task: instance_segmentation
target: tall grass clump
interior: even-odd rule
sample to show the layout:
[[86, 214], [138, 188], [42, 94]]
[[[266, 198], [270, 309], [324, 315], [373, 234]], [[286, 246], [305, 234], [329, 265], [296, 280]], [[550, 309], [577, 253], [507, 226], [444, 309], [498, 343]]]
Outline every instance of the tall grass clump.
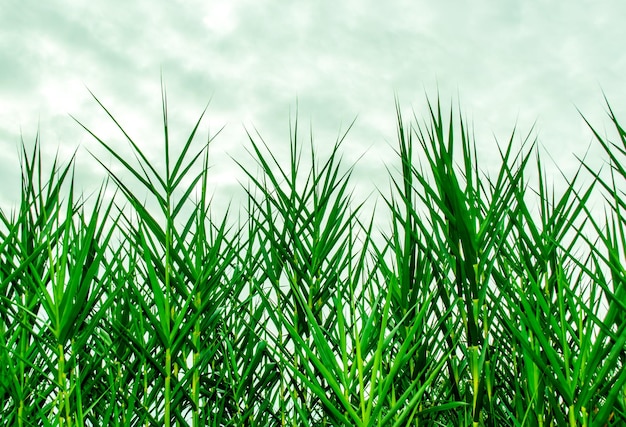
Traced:
[[[91, 197], [76, 194], [73, 162], [44, 166], [38, 137], [31, 151], [21, 142], [21, 202], [9, 213], [0, 210], [0, 362], [0, 419], [2, 425], [101, 426], [594, 426], [623, 425], [626, 421], [626, 269], [626, 206], [624, 199], [626, 133], [611, 110], [609, 116], [619, 137], [616, 142], [592, 132], [608, 158], [609, 174], [594, 170], [584, 162], [560, 192], [549, 183], [539, 154], [529, 137], [515, 150], [516, 131], [501, 149], [494, 175], [480, 169], [476, 141], [463, 117], [427, 101], [427, 119], [406, 123], [397, 104], [397, 165], [389, 168], [389, 192], [381, 185], [376, 218], [364, 200], [355, 200], [351, 183], [352, 167], [343, 166], [341, 152], [345, 134], [335, 142], [329, 154], [321, 157], [313, 141], [301, 143], [297, 119], [290, 126], [288, 160], [282, 163], [259, 136], [247, 135], [253, 168], [243, 159], [235, 160], [247, 176], [246, 201], [235, 222], [230, 207], [216, 218], [208, 186], [211, 138], [195, 147], [203, 112], [184, 142], [171, 143], [166, 95], [163, 88], [163, 165], [152, 163], [104, 105], [94, 98], [119, 128], [135, 156], [131, 159], [76, 120], [124, 171], [123, 175], [96, 158], [110, 179]], [[591, 205], [599, 196], [604, 200], [603, 217]], [[111, 184], [117, 190], [113, 198], [104, 195]]]

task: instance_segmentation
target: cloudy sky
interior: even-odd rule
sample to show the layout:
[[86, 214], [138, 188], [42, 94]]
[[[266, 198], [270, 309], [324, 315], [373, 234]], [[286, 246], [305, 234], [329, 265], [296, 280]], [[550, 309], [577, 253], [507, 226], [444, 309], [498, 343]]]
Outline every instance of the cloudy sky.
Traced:
[[[516, 123], [521, 139], [533, 126], [541, 147], [567, 172], [576, 167], [574, 154], [583, 155], [593, 140], [576, 107], [601, 131], [610, 130], [602, 90], [616, 113], [626, 121], [626, 51], [622, 45], [626, 38], [626, 3], [618, 1], [479, 0], [473, 1], [306, 1], [232, 0], [225, 2], [192, 0], [163, 2], [110, 0], [86, 2], [65, 0], [33, 1], [4, 0], [0, 8], [0, 207], [16, 199], [18, 178], [17, 150], [22, 136], [29, 146], [40, 128], [43, 153], [66, 160], [78, 148], [77, 172], [84, 192], [95, 190], [105, 174], [85, 149], [109, 159], [69, 115], [74, 116], [125, 154], [129, 146], [88, 92], [88, 87], [109, 109], [153, 161], [162, 164], [160, 73], [167, 88], [173, 142], [183, 141], [208, 101], [212, 100], [200, 130], [202, 140], [226, 126], [212, 147], [213, 182], [217, 201], [225, 201], [238, 191], [238, 181], [246, 180], [231, 156], [253, 167], [245, 130], [257, 131], [279, 157], [289, 145], [289, 116], [293, 118], [297, 99], [303, 142], [311, 126], [316, 147], [323, 151], [358, 117], [343, 147], [346, 164], [357, 162], [355, 183], [362, 195], [387, 182], [386, 166], [396, 165], [393, 148], [396, 141], [394, 97], [397, 93], [406, 118], [426, 116], [426, 95], [435, 100], [439, 91], [444, 106], [458, 105], [473, 125], [483, 169], [495, 163], [495, 140], [505, 143]], [[599, 164], [603, 161], [597, 145], [591, 144], [589, 162]]]

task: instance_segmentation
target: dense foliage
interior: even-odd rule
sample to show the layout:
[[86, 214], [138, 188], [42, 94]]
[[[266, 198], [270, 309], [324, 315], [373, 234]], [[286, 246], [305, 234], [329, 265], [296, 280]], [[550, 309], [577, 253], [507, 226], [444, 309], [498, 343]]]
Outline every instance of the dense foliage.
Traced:
[[[135, 180], [132, 184], [101, 162], [119, 192], [109, 201], [103, 189], [89, 201], [75, 195], [72, 163], [44, 172], [38, 141], [32, 151], [24, 147], [21, 156], [21, 202], [13, 214], [0, 211], [0, 425], [125, 426], [583, 426], [624, 425], [626, 419], [626, 272], [623, 261], [626, 248], [626, 206], [620, 187], [626, 177], [626, 133], [609, 109], [619, 140], [615, 144], [595, 133], [611, 164], [609, 179], [582, 164], [563, 192], [550, 189], [534, 144], [527, 141], [516, 151], [513, 136], [501, 152], [498, 173], [489, 177], [479, 169], [475, 143], [463, 118], [443, 117], [440, 104], [428, 103], [428, 121], [406, 125], [398, 108], [397, 173], [390, 169], [391, 193], [380, 192], [379, 201], [388, 214], [389, 229], [380, 234], [361, 202], [354, 204], [350, 183], [351, 170], [340, 163], [341, 140], [337, 141], [331, 155], [321, 160], [311, 143], [305, 168], [296, 123], [290, 133], [290, 163], [283, 165], [265, 144], [250, 136], [251, 152], [260, 168], [260, 175], [243, 166], [250, 180], [242, 221], [213, 220], [208, 193], [208, 145], [193, 149], [200, 118], [178, 156], [171, 156], [166, 101], [163, 95], [165, 167], [161, 173], [124, 132], [137, 157], [134, 164], [85, 127]], [[605, 196], [604, 218], [592, 213], [588, 201], [596, 193]], [[156, 209], [143, 201], [147, 190]], [[529, 169], [539, 173], [531, 183]]]

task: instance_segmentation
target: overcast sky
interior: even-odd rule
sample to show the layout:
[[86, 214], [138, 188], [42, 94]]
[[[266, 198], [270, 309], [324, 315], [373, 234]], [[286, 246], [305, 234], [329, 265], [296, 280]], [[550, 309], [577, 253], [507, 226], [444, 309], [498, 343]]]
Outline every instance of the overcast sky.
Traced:
[[[394, 92], [398, 95], [406, 119], [426, 114], [426, 94], [435, 101], [438, 89], [445, 107], [458, 104], [473, 125], [484, 169], [494, 162], [495, 140], [505, 143], [516, 123], [522, 138], [536, 121], [536, 134], [542, 147], [566, 172], [576, 167], [574, 154], [583, 155], [593, 140], [576, 107], [600, 130], [609, 129], [603, 90], [617, 115], [626, 122], [626, 49], [622, 48], [626, 37], [626, 4], [622, 1], [397, 1], [302, 1], [284, 2], [259, 0], [199, 1], [24, 1], [4, 0], [0, 5], [0, 207], [17, 197], [18, 175], [17, 151], [21, 134], [29, 146], [40, 128], [44, 154], [66, 160], [78, 146], [78, 172], [84, 192], [95, 190], [105, 174], [86, 151], [86, 147], [107, 159], [93, 139], [70, 118], [70, 113], [125, 154], [129, 146], [90, 95], [87, 87], [103, 102], [154, 162], [162, 162], [160, 72], [167, 88], [173, 142], [183, 142], [207, 102], [211, 100], [200, 134], [203, 139], [225, 126], [212, 147], [213, 182], [217, 200], [226, 201], [245, 179], [230, 155], [252, 166], [245, 149], [250, 147], [244, 129], [257, 130], [275, 153], [281, 154], [289, 145], [288, 123], [298, 101], [302, 141], [307, 141], [310, 124], [316, 146], [323, 150], [357, 117], [342, 150], [347, 166], [358, 159], [354, 183], [364, 195], [378, 186], [386, 187], [388, 176], [384, 167], [397, 165], [392, 149], [396, 142]], [[590, 163], [601, 164], [601, 151], [592, 143]]]

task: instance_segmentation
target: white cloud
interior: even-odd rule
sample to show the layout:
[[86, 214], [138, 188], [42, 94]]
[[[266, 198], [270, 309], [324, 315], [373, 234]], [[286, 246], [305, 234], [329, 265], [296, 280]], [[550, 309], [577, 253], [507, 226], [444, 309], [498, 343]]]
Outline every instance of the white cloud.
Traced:
[[[13, 150], [22, 126], [27, 134], [34, 133], [38, 116], [43, 126], [55, 128], [53, 143], [78, 144], [90, 139], [66, 116], [68, 112], [109, 134], [108, 120], [83, 87], [84, 83], [104, 101], [148, 148], [160, 142], [160, 69], [168, 88], [173, 132], [182, 139], [193, 124], [201, 107], [213, 96], [207, 119], [213, 130], [228, 122], [227, 130], [215, 142], [216, 149], [239, 157], [247, 143], [242, 124], [255, 127], [280, 150], [287, 137], [288, 115], [298, 98], [302, 123], [311, 123], [321, 145], [330, 143], [323, 137], [335, 138], [339, 126], [360, 115], [346, 142], [346, 152], [357, 153], [372, 145], [377, 155], [363, 163], [370, 171], [363, 176], [385, 177], [384, 162], [394, 162], [393, 153], [381, 154], [396, 139], [393, 97], [396, 92], [406, 111], [425, 112], [424, 91], [434, 98], [437, 88], [445, 105], [459, 93], [463, 111], [474, 121], [479, 147], [488, 156], [493, 154], [493, 133], [504, 143], [517, 121], [520, 133], [525, 134], [537, 120], [539, 138], [549, 152], [564, 152], [558, 158], [564, 168], [577, 166], [571, 152], [582, 153], [588, 145], [591, 135], [582, 131], [576, 105], [595, 123], [606, 124], [601, 88], [606, 91], [617, 113], [625, 112], [623, 69], [626, 57], [618, 41], [626, 39], [626, 31], [619, 18], [626, 9], [621, 2], [583, 2], [560, 4], [546, 1], [526, 2], [324, 2], [229, 1], [225, 2], [180, 1], [158, 4], [146, 1], [73, 2], [54, 0], [44, 3], [8, 1], [0, 12], [0, 131], [2, 148]], [[237, 174], [237, 167], [227, 158], [220, 160], [219, 176], [228, 173]]]
[[236, 3], [234, 2], [223, 2], [219, 3], [215, 2], [207, 6], [207, 10], [203, 14], [202, 21], [206, 28], [220, 36], [225, 36], [230, 34], [235, 31], [238, 25], [238, 20], [236, 14]]

